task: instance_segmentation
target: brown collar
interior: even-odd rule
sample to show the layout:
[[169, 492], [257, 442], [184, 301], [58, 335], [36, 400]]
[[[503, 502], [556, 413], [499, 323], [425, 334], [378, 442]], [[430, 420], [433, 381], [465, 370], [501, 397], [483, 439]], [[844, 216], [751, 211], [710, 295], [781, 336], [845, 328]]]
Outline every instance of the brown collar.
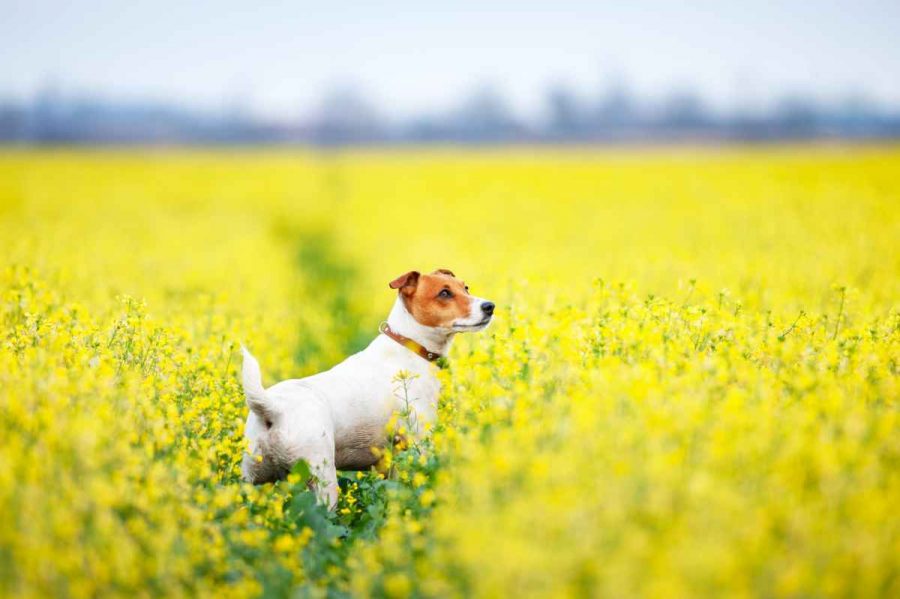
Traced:
[[379, 327], [380, 332], [416, 354], [430, 362], [434, 362], [442, 358], [441, 354], [432, 352], [417, 342], [392, 330], [387, 322], [383, 322]]

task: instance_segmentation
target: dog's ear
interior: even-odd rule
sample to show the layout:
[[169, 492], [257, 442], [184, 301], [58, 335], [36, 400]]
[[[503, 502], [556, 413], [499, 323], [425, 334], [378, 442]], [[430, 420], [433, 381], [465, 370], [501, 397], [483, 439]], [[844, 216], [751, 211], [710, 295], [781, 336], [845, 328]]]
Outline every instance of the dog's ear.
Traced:
[[402, 294], [410, 295], [414, 292], [417, 285], [420, 274], [418, 271], [411, 271], [402, 275], [391, 281], [389, 285], [391, 289], [399, 289]]
[[431, 274], [443, 274], [455, 277], [454, 273], [448, 269], [437, 269]]

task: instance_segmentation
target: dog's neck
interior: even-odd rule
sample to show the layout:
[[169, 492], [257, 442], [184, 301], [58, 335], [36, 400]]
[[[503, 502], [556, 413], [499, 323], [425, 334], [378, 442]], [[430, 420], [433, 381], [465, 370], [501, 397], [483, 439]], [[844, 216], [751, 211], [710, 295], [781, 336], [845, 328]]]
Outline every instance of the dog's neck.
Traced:
[[422, 325], [410, 314], [399, 295], [386, 321], [392, 330], [418, 343], [431, 352], [446, 356], [456, 332], [450, 330]]

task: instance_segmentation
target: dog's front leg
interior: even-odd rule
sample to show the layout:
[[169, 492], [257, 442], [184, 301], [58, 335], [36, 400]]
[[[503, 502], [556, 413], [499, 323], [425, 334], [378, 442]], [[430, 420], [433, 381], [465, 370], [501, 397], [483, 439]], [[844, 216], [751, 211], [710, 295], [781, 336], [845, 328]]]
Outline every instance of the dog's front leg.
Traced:
[[331, 462], [321, 463], [317, 466], [311, 465], [311, 471], [314, 477], [312, 484], [312, 488], [319, 502], [328, 506], [329, 510], [334, 510], [337, 504], [339, 487], [337, 481], [336, 469], [332, 460]]
[[329, 419], [322, 417], [318, 419], [320, 425], [307, 428], [300, 455], [304, 458], [309, 466], [312, 477], [310, 486], [316, 495], [319, 502], [326, 505], [332, 510], [336, 507], [338, 498], [338, 488], [335, 455], [334, 433], [332, 424]]

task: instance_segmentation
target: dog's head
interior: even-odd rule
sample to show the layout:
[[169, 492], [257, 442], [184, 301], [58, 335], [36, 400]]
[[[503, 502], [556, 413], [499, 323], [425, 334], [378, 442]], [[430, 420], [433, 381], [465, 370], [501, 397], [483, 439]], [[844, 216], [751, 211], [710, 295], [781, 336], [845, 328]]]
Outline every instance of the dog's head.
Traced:
[[493, 302], [471, 295], [468, 286], [448, 269], [440, 269], [428, 274], [421, 274], [417, 271], [411, 271], [400, 276], [390, 282], [390, 287], [397, 290], [407, 310], [420, 325], [457, 332], [467, 332], [483, 330], [491, 321], [495, 306]]

